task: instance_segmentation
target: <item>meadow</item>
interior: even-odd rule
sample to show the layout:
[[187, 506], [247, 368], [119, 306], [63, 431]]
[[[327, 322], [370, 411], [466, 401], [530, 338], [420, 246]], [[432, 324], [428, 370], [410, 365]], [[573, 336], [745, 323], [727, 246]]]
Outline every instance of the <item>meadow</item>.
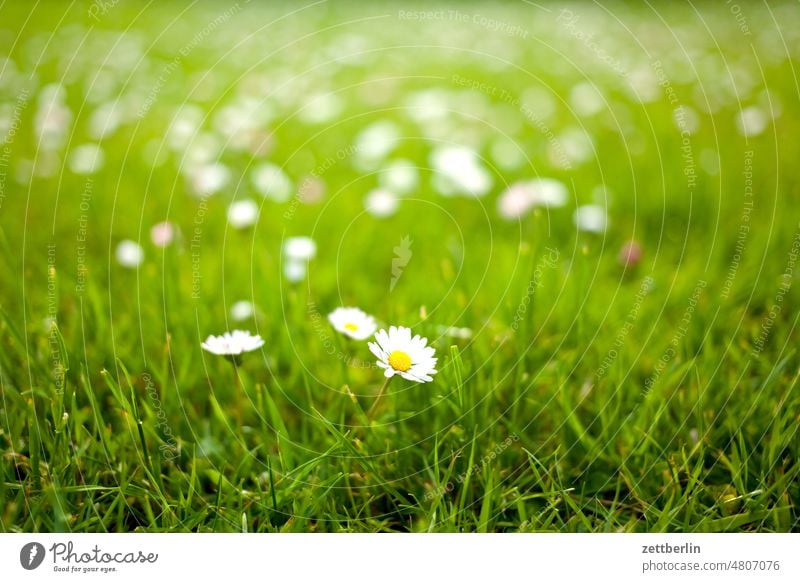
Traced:
[[[126, 2], [0, 3], [0, 365], [0, 532], [783, 532], [800, 530], [800, 359], [796, 350], [800, 277], [799, 81], [800, 15], [796, 3], [453, 3], [436, 5], [389, 3]], [[423, 345], [370, 349], [371, 316], [377, 330], [403, 325], [436, 350], [428, 375], [413, 377]], [[236, 329], [250, 333], [245, 340], [208, 340]], [[341, 306], [361, 309], [337, 319], [328, 316]]]

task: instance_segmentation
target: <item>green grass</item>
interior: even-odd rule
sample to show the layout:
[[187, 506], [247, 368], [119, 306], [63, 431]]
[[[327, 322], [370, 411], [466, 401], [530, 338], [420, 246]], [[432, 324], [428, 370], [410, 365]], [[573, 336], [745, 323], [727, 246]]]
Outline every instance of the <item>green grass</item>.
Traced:
[[[0, 63], [0, 103], [13, 107], [28, 88], [0, 184], [0, 526], [3, 531], [492, 532], [797, 531], [800, 518], [800, 358], [797, 352], [798, 276], [791, 249], [799, 231], [797, 20], [796, 5], [746, 6], [748, 36], [725, 5], [593, 8], [575, 4], [579, 28], [600, 27], [595, 41], [632, 71], [651, 71], [660, 59], [668, 81], [649, 102], [638, 102], [618, 74], [550, 13], [525, 3], [452, 5], [464, 16], [482, 15], [519, 26], [529, 34], [510, 35], [451, 19], [409, 20], [398, 13], [418, 9], [401, 3], [370, 7], [324, 4], [291, 14], [288, 8], [237, 4], [229, 13], [215, 3], [116, 4], [93, 19], [86, 4], [0, 5], [0, 52], [16, 64]], [[181, 104], [200, 106], [203, 132], [220, 134], [213, 115], [246, 93], [274, 114], [262, 124], [270, 144], [256, 154], [225, 146], [218, 158], [232, 170], [232, 183], [201, 206], [181, 172], [186, 152], [167, 148], [167, 130]], [[383, 323], [409, 326], [436, 346], [440, 370], [431, 384], [414, 385], [397, 377], [372, 420], [365, 416], [383, 380], [365, 343], [347, 341], [328, 326], [324, 315], [339, 305], [358, 305]], [[351, 148], [360, 130], [381, 119], [396, 123], [402, 138], [388, 159], [405, 158], [420, 167], [420, 185], [388, 220], [363, 213], [363, 195], [378, 184], [380, 169], [357, 168]], [[430, 150], [447, 140], [476, 146], [495, 180], [490, 194], [480, 199], [440, 196], [431, 182]], [[496, 200], [507, 184], [540, 174], [568, 184], [570, 203], [508, 222], [497, 216]], [[559, 169], [547, 152], [550, 141], [516, 103], [533, 87], [549, 95], [554, 107], [545, 124], [560, 141], [563, 130], [583, 126], [595, 148], [587, 161]], [[248, 171], [265, 159], [282, 166], [296, 184], [315, 173], [328, 188], [321, 204], [274, 203], [254, 193]], [[66, 163], [70, 149], [90, 141], [91, 113], [121, 95], [124, 113], [120, 128], [102, 140], [105, 166], [90, 177], [74, 174]], [[73, 118], [63, 145], [51, 152], [40, 146], [34, 130], [43, 87], [62, 82]], [[261, 334], [267, 345], [242, 359], [239, 390], [230, 362], [200, 350], [204, 337], [236, 327]], [[282, 278], [281, 240], [292, 235], [311, 235], [320, 247], [306, 281], [294, 285]], [[453, 113], [443, 128], [409, 119], [408, 96], [431, 87], [446, 91]], [[575, 206], [595, 201], [599, 184], [607, 188], [609, 227], [605, 234], [577, 233], [570, 219]], [[296, 115], [309, 93], [332, 91], [344, 109], [325, 123], [309, 124]], [[237, 232], [226, 225], [227, 204], [247, 196], [263, 203], [257, 228]], [[569, 107], [571, 87], [588, 80], [600, 87], [607, 101], [600, 112], [582, 117]], [[743, 137], [733, 123], [740, 107], [782, 108], [761, 135]], [[687, 160], [666, 87], [699, 118]], [[113, 251], [121, 239], [140, 240], [147, 258], [137, 271], [118, 266]], [[149, 243], [149, 227], [167, 218], [180, 226], [184, 240], [163, 250]], [[737, 249], [744, 212], [746, 152], [752, 152], [753, 204], [743, 248]], [[512, 142], [525, 160], [515, 168], [500, 167], [490, 151], [499, 138]], [[393, 248], [409, 236], [413, 255], [391, 293]], [[622, 269], [617, 250], [630, 238], [640, 241], [644, 256], [637, 268]], [[243, 298], [258, 306], [255, 319], [234, 324], [227, 311]], [[468, 327], [471, 339], [448, 337], [441, 326]], [[336, 61], [340, 56], [360, 51], [362, 60]], [[485, 86], [471, 92], [458, 79]]]

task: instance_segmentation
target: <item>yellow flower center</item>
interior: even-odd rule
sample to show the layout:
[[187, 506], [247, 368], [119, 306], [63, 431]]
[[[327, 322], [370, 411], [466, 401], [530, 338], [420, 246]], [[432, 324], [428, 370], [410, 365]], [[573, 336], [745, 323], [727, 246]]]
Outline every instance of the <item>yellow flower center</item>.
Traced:
[[405, 372], [409, 370], [412, 364], [410, 356], [406, 353], [402, 351], [394, 351], [389, 354], [388, 361], [389, 365], [396, 371]]
[[344, 326], [344, 328], [350, 331], [354, 332], [358, 330], [358, 326], [356, 324], [350, 323], [346, 323]]

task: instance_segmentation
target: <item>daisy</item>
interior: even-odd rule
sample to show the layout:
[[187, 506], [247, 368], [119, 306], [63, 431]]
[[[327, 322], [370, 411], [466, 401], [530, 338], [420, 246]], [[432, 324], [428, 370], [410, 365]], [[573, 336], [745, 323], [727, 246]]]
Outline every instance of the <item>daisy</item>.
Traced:
[[485, 195], [491, 188], [493, 181], [491, 174], [482, 165], [478, 154], [475, 150], [462, 146], [442, 146], [433, 151], [430, 156], [430, 162], [434, 172], [434, 180], [436, 188], [445, 196], [463, 194], [478, 197]]
[[415, 335], [412, 339], [411, 330], [405, 327], [390, 326], [389, 331], [381, 330], [375, 334], [375, 341], [368, 344], [370, 350], [378, 358], [377, 365], [385, 370], [384, 375], [388, 378], [398, 375], [413, 382], [432, 382], [432, 375], [436, 373], [435, 367], [437, 360], [434, 356], [435, 352], [434, 348], [427, 346], [427, 339]]
[[105, 158], [103, 150], [96, 144], [90, 144], [79, 145], [71, 153], [69, 159], [69, 166], [73, 173], [84, 175], [92, 174], [102, 168]]
[[398, 208], [399, 202], [395, 194], [385, 189], [376, 189], [368, 193], [365, 199], [364, 205], [366, 210], [375, 217], [380, 218], [388, 217], [394, 214]]
[[537, 178], [527, 183], [531, 190], [534, 204], [538, 206], [549, 207], [560, 207], [566, 204], [568, 197], [568, 191], [566, 186], [561, 182], [555, 179], [549, 178]]
[[397, 159], [389, 164], [382, 172], [379, 176], [379, 181], [382, 188], [386, 190], [400, 194], [406, 194], [412, 191], [417, 187], [419, 180], [419, 176], [417, 168], [410, 161], [403, 159]]
[[286, 258], [291, 261], [311, 261], [316, 255], [317, 247], [315, 241], [309, 237], [300, 236], [286, 238], [283, 244], [283, 253]]
[[400, 140], [400, 132], [396, 125], [387, 121], [378, 121], [361, 131], [356, 138], [354, 160], [358, 166], [364, 169], [373, 168], [395, 149]]
[[123, 240], [116, 246], [116, 258], [120, 265], [127, 268], [137, 268], [144, 260], [144, 251], [140, 245], [134, 241], [130, 240]]
[[328, 319], [332, 326], [339, 332], [351, 338], [358, 340], [363, 340], [369, 338], [375, 333], [377, 326], [374, 318], [364, 312], [360, 309], [353, 307], [339, 307], [328, 315]]
[[560, 207], [566, 204], [568, 197], [568, 190], [562, 182], [551, 178], [536, 178], [531, 180], [512, 184], [501, 196], [498, 200], [498, 211], [502, 217], [510, 220], [522, 217], [531, 209], [536, 206], [549, 208], [554, 207]]
[[510, 220], [521, 218], [534, 206], [535, 200], [529, 184], [524, 182], [518, 182], [513, 184], [507, 189], [503, 193], [498, 200], [498, 212], [504, 218]]
[[231, 172], [225, 165], [218, 163], [212, 163], [194, 168], [190, 171], [189, 176], [190, 181], [193, 192], [196, 196], [203, 198], [210, 196], [218, 192], [227, 186], [231, 178]]
[[283, 272], [286, 279], [292, 283], [297, 283], [305, 279], [307, 272], [307, 262], [291, 259], [285, 262], [283, 266]]
[[174, 240], [178, 229], [171, 222], [165, 221], [156, 224], [151, 228], [150, 233], [151, 240], [155, 246], [163, 248], [169, 246]]
[[306, 176], [303, 180], [298, 189], [298, 201], [305, 204], [315, 204], [321, 202], [325, 195], [326, 187], [324, 182], [319, 178], [312, 176]]
[[258, 218], [259, 208], [255, 201], [248, 199], [233, 201], [228, 208], [228, 222], [233, 228], [240, 229], [246, 228], [255, 224]]
[[292, 195], [292, 191], [293, 185], [291, 180], [281, 167], [270, 163], [263, 163], [255, 168], [251, 174], [251, 181], [256, 190], [263, 196], [271, 199], [277, 202], [287, 202]]
[[201, 344], [203, 349], [213, 354], [227, 356], [237, 356], [243, 353], [255, 350], [264, 345], [263, 339], [258, 335], [253, 336], [247, 331], [236, 330], [232, 332], [227, 332], [220, 336], [215, 336], [211, 335]]
[[736, 119], [737, 130], [741, 135], [749, 137], [759, 135], [767, 128], [768, 122], [768, 116], [762, 109], [757, 106], [752, 106], [744, 108], [740, 111]]
[[230, 315], [233, 320], [238, 321], [243, 321], [255, 316], [255, 305], [249, 301], [241, 300], [243, 301], [238, 301], [233, 304], [230, 309]]
[[607, 224], [607, 216], [604, 208], [591, 204], [578, 207], [573, 214], [573, 220], [578, 230], [583, 231], [597, 233], [602, 233], [606, 230]]

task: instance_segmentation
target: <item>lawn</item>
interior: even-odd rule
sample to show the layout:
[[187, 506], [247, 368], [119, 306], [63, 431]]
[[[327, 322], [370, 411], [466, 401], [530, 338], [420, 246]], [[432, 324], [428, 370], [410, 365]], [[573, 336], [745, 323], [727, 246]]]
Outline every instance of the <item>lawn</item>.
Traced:
[[[49, 532], [677, 532], [800, 531], [800, 358], [796, 349], [800, 280], [799, 146], [800, 122], [800, 15], [796, 3], [573, 3], [390, 3], [92, 2], [0, 3], [0, 332], [0, 531]], [[407, 380], [407, 353], [396, 347], [379, 364], [366, 339], [351, 338], [327, 318], [338, 307], [357, 307], [374, 318], [377, 329], [406, 326], [436, 350], [432, 381]], [[264, 344], [232, 358], [203, 348], [206, 339], [235, 329], [261, 336]]]

